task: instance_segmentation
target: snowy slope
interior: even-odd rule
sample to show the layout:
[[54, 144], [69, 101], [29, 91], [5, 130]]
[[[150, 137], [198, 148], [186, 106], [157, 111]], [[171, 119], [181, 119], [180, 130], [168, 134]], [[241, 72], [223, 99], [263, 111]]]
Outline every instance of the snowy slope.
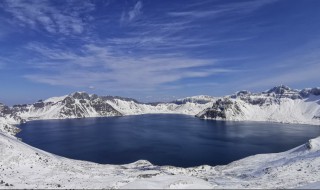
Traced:
[[20, 117], [26, 120], [47, 119], [59, 119], [72, 118], [95, 117], [120, 116], [123, 115], [120, 113], [111, 106], [100, 99], [96, 96], [81, 92], [77, 92], [66, 96], [50, 98], [44, 101], [41, 100], [33, 104], [26, 105], [16, 105], [12, 107], [12, 112], [16, 114]]
[[194, 115], [207, 108], [212, 106], [213, 97], [205, 97], [201, 96], [197, 97], [190, 97], [183, 102], [185, 103], [160, 103], [148, 104], [140, 103], [133, 99], [114, 96], [98, 96], [94, 94], [91, 95], [84, 92], [76, 92], [71, 94], [59, 97], [53, 97], [43, 101], [41, 100], [32, 104], [15, 105], [11, 108], [0, 103], [0, 131], [13, 135], [19, 131], [14, 125], [27, 121], [34, 120], [57, 119], [75, 118], [94, 117], [101, 117], [118, 116], [157, 113], [164, 113], [181, 114]]
[[181, 168], [169, 166], [157, 166], [153, 165], [147, 161], [139, 161], [125, 165], [102, 165], [89, 162], [68, 159], [51, 154], [30, 146], [22, 142], [11, 136], [6, 135], [0, 132], [0, 188], [51, 188], [61, 188], [65, 189], [86, 188], [126, 188], [191, 188], [193, 189], [200, 188], [295, 188], [300, 186], [305, 187], [311, 186], [319, 188], [320, 176], [320, 137], [311, 140], [307, 143], [291, 150], [282, 153], [257, 155], [245, 158], [241, 160], [233, 162], [227, 165], [211, 167], [206, 165], [190, 168]]
[[11, 113], [11, 111], [9, 107], [4, 105], [5, 104], [0, 103], [0, 132], [6, 133], [12, 135], [14, 135], [20, 131], [20, 129], [14, 126], [21, 123], [25, 121], [24, 120], [16, 115]]
[[109, 104], [118, 111], [124, 115], [150, 114], [151, 113], [169, 113], [180, 114], [195, 115], [204, 109], [211, 107], [213, 102], [201, 103], [186, 102], [182, 104], [170, 103], [147, 104], [139, 103], [132, 101], [126, 101], [118, 99], [115, 99], [111, 100], [107, 100], [108, 105]]
[[218, 98], [207, 96], [195, 96], [177, 100], [166, 103], [151, 103], [147, 104], [139, 102], [133, 99], [114, 96], [98, 96], [94, 94], [91, 95], [84, 92], [77, 92], [69, 95], [58, 97], [53, 97], [43, 101], [41, 100], [33, 104], [16, 105], [10, 108], [1, 104], [0, 111], [3, 122], [14, 119], [10, 122], [20, 123], [22, 121], [45, 119], [61, 119], [70, 118], [99, 117], [118, 116], [157, 113], [165, 113], [195, 115], [200, 118], [207, 119], [243, 120], [258, 121], [266, 121], [292, 123], [314, 124], [319, 126], [320, 122], [320, 88], [309, 88], [301, 90], [290, 89], [289, 87], [281, 85], [261, 93], [251, 93], [247, 91], [240, 91], [233, 95]]
[[196, 116], [205, 119], [215, 119], [236, 120], [240, 121], [244, 120], [257, 121], [269, 121], [273, 122], [296, 123], [311, 124], [320, 125], [320, 88], [306, 89], [299, 91], [282, 85], [282, 86], [275, 87], [266, 92], [254, 94], [247, 91], [241, 91], [233, 95], [224, 97], [216, 101], [211, 108], [207, 108], [198, 114]]
[[[212, 106], [212, 102], [213, 98], [203, 101], [203, 97], [192, 97], [192, 102], [186, 100], [185, 102], [180, 104], [174, 103], [168, 103], [148, 104], [140, 103], [133, 99], [109, 96], [98, 96], [94, 94], [91, 95], [84, 92], [77, 92], [69, 95], [58, 97], [53, 97], [43, 101], [41, 100], [33, 104], [16, 105], [11, 108], [11, 114], [14, 114], [26, 120], [51, 119], [77, 118], [90, 117], [102, 117], [115, 116], [130, 115], [156, 113], [170, 113], [194, 115], [207, 108]], [[198, 99], [199, 103], [196, 103]]]
[[101, 97], [84, 93], [74, 93], [66, 96], [51, 98], [28, 105], [17, 105], [11, 108], [0, 103], [0, 188], [113, 188], [233, 188], [304, 188], [308, 187], [320, 188], [320, 137], [311, 140], [307, 143], [291, 150], [281, 153], [256, 155], [222, 166], [202, 166], [190, 168], [180, 168], [168, 166], [155, 166], [147, 161], [140, 161], [125, 165], [103, 165], [87, 162], [68, 159], [45, 152], [30, 146], [20, 141], [13, 136], [19, 130], [13, 126], [26, 120], [41, 119], [57, 119], [83, 117], [98, 117], [153, 113], [172, 113], [195, 114], [203, 110], [197, 117], [214, 119], [274, 121], [280, 122], [317, 124], [319, 118], [320, 88], [305, 89], [300, 91], [291, 89], [285, 86], [279, 86], [262, 93], [254, 94], [243, 90], [233, 95], [224, 97], [220, 99], [203, 97], [193, 97], [179, 100], [169, 103], [144, 104], [131, 99], [107, 96]]

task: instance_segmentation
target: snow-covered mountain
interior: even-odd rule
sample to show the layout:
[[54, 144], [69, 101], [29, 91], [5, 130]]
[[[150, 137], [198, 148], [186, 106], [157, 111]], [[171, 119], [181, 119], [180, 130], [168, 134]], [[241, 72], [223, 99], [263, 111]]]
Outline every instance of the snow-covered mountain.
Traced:
[[216, 97], [209, 96], [205, 95], [198, 95], [200, 96], [185, 97], [187, 98], [178, 99], [174, 101], [171, 102], [177, 104], [181, 105], [179, 104], [184, 104], [188, 102], [193, 103], [204, 104], [215, 101], [216, 99]]
[[105, 101], [117, 110], [124, 115], [150, 114], [151, 113], [166, 113], [179, 114], [194, 115], [198, 113], [204, 109], [212, 106], [213, 101], [200, 102], [192, 102], [186, 101], [182, 103], [171, 102], [169, 103], [152, 103], [146, 104], [133, 101], [128, 101], [120, 99], [111, 99]]
[[281, 85], [261, 93], [253, 93], [246, 91], [240, 91], [235, 94], [217, 99], [211, 108], [208, 108], [197, 114], [197, 117], [205, 119], [230, 120], [239, 120], [262, 121], [282, 122], [289, 123], [319, 124], [320, 124], [320, 88], [309, 88], [301, 90], [295, 90], [283, 85]]
[[90, 95], [86, 93], [82, 92], [77, 92], [66, 96], [49, 98], [49, 99], [43, 101], [41, 100], [33, 104], [14, 105], [11, 109], [13, 113], [26, 120], [45, 119], [59, 119], [72, 118], [95, 117], [120, 116], [123, 115], [116, 110], [105, 101], [101, 98], [96, 95]]
[[124, 98], [116, 96], [100, 96], [83, 92], [77, 92], [67, 95], [59, 97], [53, 97], [46, 100], [40, 100], [32, 104], [15, 105], [11, 108], [0, 103], [0, 131], [6, 130], [13, 134], [19, 129], [8, 128], [8, 126], [31, 120], [50, 119], [80, 118], [89, 117], [102, 117], [131, 115], [157, 113], [165, 113], [195, 115], [201, 119], [234, 120], [267, 121], [292, 123], [313, 124], [320, 125], [320, 88], [308, 88], [301, 90], [295, 90], [283, 85], [280, 85], [261, 93], [253, 93], [246, 91], [240, 91], [232, 95], [219, 98], [208, 96], [196, 96], [180, 99], [166, 103], [142, 103], [130, 98]]
[[186, 188], [232, 188], [320, 188], [320, 137], [311, 140], [305, 144], [291, 150], [282, 153], [254, 155], [224, 166], [203, 166], [188, 168], [181, 168], [169, 166], [155, 166], [148, 162], [143, 160], [124, 165], [104, 165], [81, 161], [73, 160], [54, 155], [30, 146], [20, 141], [14, 135], [20, 130], [13, 125], [30, 120], [39, 119], [56, 119], [88, 117], [120, 116], [134, 114], [161, 113], [178, 113], [196, 115], [201, 118], [213, 119], [271, 121], [297, 123], [319, 124], [320, 104], [320, 88], [312, 88], [297, 90], [282, 85], [260, 93], [251, 93], [247, 91], [240, 91], [233, 95], [217, 98], [203, 96], [191, 97], [167, 103], [144, 104], [132, 99], [118, 97], [90, 95], [83, 92], [78, 92], [64, 96], [51, 98], [31, 104], [17, 105], [10, 107], [0, 104], [0, 188], [100, 188]]
[[81, 118], [86, 117], [98, 117], [117, 116], [141, 114], [156, 113], [179, 113], [183, 114], [194, 115], [206, 108], [212, 106], [212, 102], [208, 101], [215, 99], [213, 98], [203, 101], [203, 98], [191, 97], [192, 101], [185, 101], [182, 103], [165, 103], [149, 104], [141, 103], [133, 99], [114, 96], [98, 96], [94, 94], [91, 95], [84, 92], [77, 92], [69, 95], [58, 97], [53, 97], [43, 101], [41, 100], [33, 104], [15, 105], [11, 108], [3, 105], [3, 114], [9, 116], [16, 117], [17, 120], [22, 119], [26, 120], [47, 119]]
[[100, 96], [93, 94], [88, 94], [84, 92], [76, 92], [71, 94], [59, 97], [54, 97], [44, 100], [40, 100], [32, 104], [21, 104], [10, 107], [0, 104], [0, 131], [6, 131], [11, 134], [15, 134], [19, 129], [14, 127], [14, 125], [27, 121], [33, 120], [56, 119], [76, 118], [95, 117], [101, 117], [118, 116], [157, 113], [165, 113], [180, 114], [195, 115], [206, 108], [211, 107], [215, 97], [204, 96], [190, 97], [184, 100], [182, 99], [177, 103], [173, 102], [169, 103], [142, 103], [130, 98], [125, 98], [117, 96]]

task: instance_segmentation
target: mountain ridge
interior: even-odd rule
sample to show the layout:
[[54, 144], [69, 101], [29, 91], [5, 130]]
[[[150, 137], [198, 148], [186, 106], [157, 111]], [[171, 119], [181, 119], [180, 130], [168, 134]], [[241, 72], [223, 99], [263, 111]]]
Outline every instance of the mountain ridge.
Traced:
[[[204, 95], [194, 96], [178, 99], [174, 101], [161, 103], [143, 103], [131, 98], [127, 98], [118, 96], [99, 96], [95, 94], [89, 94], [85, 92], [76, 92], [66, 95], [58, 97], [52, 97], [45, 100], [40, 100], [32, 104], [20, 104], [10, 107], [0, 103], [0, 130], [4, 131], [4, 128], [28, 121], [33, 120], [58, 119], [94, 117], [102, 117], [160, 113], [173, 114], [183, 114], [192, 115], [202, 119], [224, 120], [245, 121], [264, 121], [320, 125], [320, 87], [301, 89], [303, 90], [292, 89], [284, 85], [280, 85], [259, 93], [253, 93], [246, 90], [238, 91], [233, 94], [221, 97], [215, 97]], [[9, 131], [11, 135], [19, 130], [12, 127]]]
[[229, 120], [242, 121], [246, 120], [253, 121], [266, 121], [290, 123], [311, 124], [320, 125], [320, 87], [301, 89], [303, 90], [292, 89], [284, 85], [280, 85], [260, 93], [252, 93], [248, 91], [239, 91], [231, 95], [218, 98], [211, 108], [207, 108], [198, 114], [196, 116], [202, 119]]

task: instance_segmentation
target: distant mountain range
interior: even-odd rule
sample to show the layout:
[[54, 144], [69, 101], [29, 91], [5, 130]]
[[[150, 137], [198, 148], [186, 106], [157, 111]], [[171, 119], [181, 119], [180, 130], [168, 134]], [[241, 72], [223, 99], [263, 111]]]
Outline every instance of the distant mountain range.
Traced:
[[132, 115], [158, 113], [165, 113], [195, 115], [202, 119], [227, 120], [232, 120], [241, 121], [245, 120], [254, 121], [266, 121], [292, 123], [311, 124], [320, 125], [320, 88], [308, 88], [301, 90], [295, 90], [283, 85], [281, 85], [260, 93], [252, 93], [248, 91], [240, 91], [232, 95], [221, 97], [204, 96], [204, 95], [185, 98], [166, 103], [142, 103], [130, 98], [126, 98], [115, 96], [100, 96], [83, 92], [77, 92], [67, 95], [59, 97], [53, 97], [46, 100], [40, 100], [32, 104], [15, 105], [11, 107], [6, 106], [0, 103], [0, 131], [6, 131], [13, 134], [19, 130], [11, 126], [23, 122], [33, 120], [58, 119], [94, 117], [102, 117]]

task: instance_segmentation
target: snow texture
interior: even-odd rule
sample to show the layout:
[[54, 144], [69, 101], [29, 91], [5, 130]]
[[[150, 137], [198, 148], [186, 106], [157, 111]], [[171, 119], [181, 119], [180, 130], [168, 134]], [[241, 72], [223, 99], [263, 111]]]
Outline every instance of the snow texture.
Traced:
[[227, 165], [214, 167], [206, 165], [189, 168], [181, 168], [170, 166], [156, 166], [147, 161], [141, 160], [127, 165], [104, 165], [77, 160], [68, 159], [37, 149], [22, 142], [14, 136], [20, 130], [14, 125], [31, 120], [42, 119], [56, 119], [90, 117], [101, 117], [156, 113], [174, 113], [194, 115], [204, 119], [247, 120], [315, 124], [319, 125], [320, 115], [320, 88], [310, 88], [298, 91], [282, 85], [264, 92], [255, 94], [245, 91], [240, 91], [233, 95], [220, 98], [205, 96], [190, 97], [167, 103], [144, 104], [132, 99], [119, 97], [90, 95], [83, 92], [77, 92], [66, 96], [50, 98], [44, 101], [39, 101], [33, 104], [17, 105], [10, 107], [0, 104], [0, 188], [6, 189], [11, 188], [60, 188], [67, 189], [90, 188], [123, 188], [127, 189], [150, 188], [189, 188], [193, 189], [206, 188], [305, 188], [320, 188], [320, 137], [313, 139], [298, 147], [282, 153], [254, 155], [231, 163]]
[[305, 144], [285, 152], [272, 154], [263, 154], [251, 156], [231, 163], [227, 165], [213, 167], [206, 165], [189, 168], [181, 168], [169, 166], [157, 166], [153, 165], [147, 161], [141, 160], [130, 164], [122, 165], [104, 165], [83, 161], [69, 159], [54, 155], [30, 146], [20, 141], [14, 137], [0, 132], [0, 188], [11, 188], [15, 189], [20, 188], [59, 188], [68, 189], [91, 188], [123, 188], [127, 189], [154, 188], [189, 188], [193, 189], [206, 188], [274, 188], [319, 188], [320, 176], [320, 137], [311, 140]]
[[265, 121], [285, 123], [296, 123], [303, 124], [320, 125], [320, 88], [306, 89], [300, 91], [292, 89], [286, 86], [282, 85], [281, 86], [275, 87], [265, 92], [254, 94], [247, 91], [241, 91], [233, 95], [220, 98], [214, 102], [213, 106], [204, 110], [197, 115], [197, 117], [204, 119], [226, 120], [243, 121], [245, 120], [250, 121]]

